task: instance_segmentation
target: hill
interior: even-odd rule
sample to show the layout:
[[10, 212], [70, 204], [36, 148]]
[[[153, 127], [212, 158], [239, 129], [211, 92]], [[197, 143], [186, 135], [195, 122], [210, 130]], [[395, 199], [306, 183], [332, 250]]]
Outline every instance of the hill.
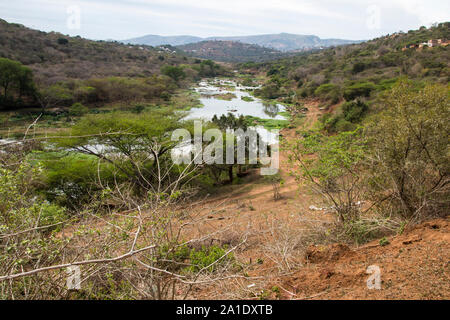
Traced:
[[176, 47], [186, 52], [188, 55], [199, 58], [208, 59], [225, 62], [243, 62], [252, 61], [259, 62], [282, 58], [285, 54], [280, 51], [255, 45], [240, 42], [230, 41], [203, 41], [201, 42], [188, 44]]
[[[213, 62], [190, 58], [178, 49], [171, 46], [154, 47], [126, 45], [116, 42], [86, 40], [80, 37], [71, 37], [55, 32], [48, 33], [30, 29], [22, 25], [10, 23], [0, 19], [0, 65], [6, 76], [0, 72], [1, 84], [0, 109], [16, 109], [24, 107], [40, 107], [44, 109], [59, 107], [68, 107], [76, 103], [82, 103], [88, 105], [103, 105], [107, 103], [122, 103], [129, 105], [131, 101], [146, 102], [156, 100], [170, 101], [170, 97], [177, 89], [189, 87], [193, 82], [202, 78], [229, 74], [226, 69]], [[8, 77], [8, 72], [14, 75]]]
[[211, 41], [215, 40], [222, 41], [237, 41], [249, 44], [257, 45], [282, 51], [288, 51], [303, 50], [355, 43], [358, 43], [359, 41], [336, 39], [322, 39], [313, 35], [300, 35], [284, 33], [272, 34], [230, 37], [212, 37], [204, 38], [189, 36], [167, 36], [169, 37], [150, 35], [123, 41], [125, 43], [156, 46], [168, 44], [176, 46], [191, 43], [196, 43], [204, 41]]
[[192, 36], [169, 36], [149, 35], [145, 35], [147, 36], [139, 37], [135, 38], [123, 41], [123, 42], [136, 45], [147, 45], [151, 46], [170, 45], [175, 46], [187, 44], [192, 43], [200, 42], [204, 40], [203, 38]]
[[98, 41], [93, 41], [77, 37], [71, 37], [55, 32], [48, 33], [30, 29], [22, 25], [11, 23], [0, 19], [0, 57], [6, 58], [18, 61], [32, 69], [36, 79], [48, 83], [53, 83], [67, 79], [86, 79], [94, 77], [121, 76], [148, 76], [159, 72], [162, 66], [167, 64], [174, 65], [189, 62], [187, 58], [167, 48], [155, 48], [147, 46], [131, 46], [116, 42]]
[[304, 50], [328, 47], [332, 46], [348, 44], [359, 42], [358, 41], [335, 39], [322, 39], [313, 35], [302, 35], [283, 33], [278, 34], [272, 34], [236, 37], [216, 37], [211, 39], [218, 40], [240, 41], [243, 42], [271, 48], [282, 51], [287, 51]]
[[[406, 33], [397, 33], [385, 36], [363, 43], [326, 49], [314, 52], [298, 54], [284, 59], [257, 64], [246, 63], [241, 65], [241, 70], [252, 74], [259, 73], [264, 73], [267, 80], [260, 91], [255, 93], [266, 99], [277, 99], [287, 103], [299, 103], [305, 99], [313, 99], [320, 100], [325, 110], [345, 101], [349, 102], [356, 99], [363, 100], [370, 105], [375, 102], [380, 93], [391, 88], [401, 77], [407, 77], [416, 82], [419, 87], [426, 81], [447, 84], [450, 76], [450, 49], [447, 41], [450, 37], [449, 23], [442, 23], [430, 28], [423, 27], [418, 30], [411, 30]], [[329, 130], [351, 129], [357, 120], [353, 119], [353, 124], [338, 117], [326, 121]], [[425, 45], [419, 49], [417, 45], [429, 41], [432, 47]], [[411, 45], [416, 45], [413, 49], [405, 49]], [[375, 104], [370, 108], [376, 108]]]

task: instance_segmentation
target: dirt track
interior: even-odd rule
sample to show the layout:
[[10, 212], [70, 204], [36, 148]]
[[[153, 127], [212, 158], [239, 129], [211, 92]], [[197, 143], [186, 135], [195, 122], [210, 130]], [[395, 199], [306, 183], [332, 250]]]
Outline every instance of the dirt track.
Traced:
[[[303, 230], [303, 221], [328, 221], [332, 219], [331, 213], [309, 210], [310, 205], [320, 206], [320, 198], [305, 189], [300, 189], [294, 179], [288, 175], [287, 155], [280, 153], [280, 170], [285, 183], [281, 188], [282, 200], [274, 201], [271, 186], [258, 180], [255, 171], [249, 178], [249, 183], [242, 185], [232, 186], [229, 193], [209, 200], [208, 206], [200, 209], [211, 216], [209, 229], [222, 228], [228, 223], [243, 227], [229, 231], [230, 236], [234, 231], [241, 232], [246, 228], [253, 230], [253, 241], [244, 249], [235, 254], [242, 262], [247, 260], [249, 279], [229, 281], [227, 283], [196, 291], [196, 299], [248, 298], [283, 299], [450, 299], [449, 267], [450, 255], [450, 223], [446, 220], [438, 220], [425, 223], [394, 238], [389, 238], [390, 244], [381, 247], [378, 240], [358, 248], [337, 244], [327, 247], [312, 247], [305, 250], [297, 250], [293, 247], [290, 255], [286, 254], [287, 263], [280, 262], [283, 256], [280, 252], [289, 246], [290, 238], [295, 239]], [[365, 282], [370, 275], [365, 272], [370, 265], [377, 265], [381, 271], [381, 290], [369, 290]], [[312, 105], [307, 116], [308, 126], [314, 125], [319, 113], [317, 106]], [[295, 130], [286, 130], [283, 134], [290, 139], [295, 138]], [[211, 214], [210, 207], [221, 206], [215, 214]], [[283, 229], [275, 229], [283, 225]], [[288, 270], [281, 270], [285, 266]]]

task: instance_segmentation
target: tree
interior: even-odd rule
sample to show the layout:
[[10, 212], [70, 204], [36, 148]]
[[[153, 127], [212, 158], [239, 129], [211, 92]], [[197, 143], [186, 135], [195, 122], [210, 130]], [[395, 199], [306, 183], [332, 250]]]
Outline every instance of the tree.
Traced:
[[376, 87], [374, 83], [370, 82], [357, 82], [357, 83], [350, 85], [346, 87], [343, 94], [344, 98], [348, 101], [350, 101], [359, 97], [369, 97], [372, 91], [376, 89]]
[[69, 43], [68, 39], [64, 38], [58, 38], [57, 42], [59, 43], [57, 44], [63, 45], [67, 45]]
[[[219, 118], [215, 114], [212, 119], [212, 123], [218, 126], [221, 130], [225, 131], [230, 130], [236, 130], [240, 129], [244, 130], [244, 131], [248, 129], [247, 123], [245, 118], [242, 114], [240, 117], [235, 117], [232, 113], [228, 113], [228, 115], [223, 115]], [[238, 176], [242, 174], [242, 164], [231, 164], [210, 164], [210, 170], [218, 183], [223, 170], [228, 172], [229, 183], [233, 183], [234, 179], [234, 168], [237, 167], [237, 172]], [[236, 151], [237, 141], [238, 137], [233, 133], [223, 133], [223, 149], [226, 149], [227, 140], [231, 140], [233, 141], [235, 156], [234, 158], [236, 159], [237, 149]], [[246, 138], [245, 146], [246, 154], [250, 148], [256, 148], [258, 147], [249, 144], [253, 142]]]
[[0, 96], [0, 106], [9, 106], [13, 105], [24, 96], [32, 96], [35, 89], [32, 72], [29, 68], [24, 66], [19, 62], [4, 58], [0, 58], [0, 86], [3, 90]]
[[136, 192], [140, 194], [163, 187], [157, 185], [158, 178], [156, 173], [158, 168], [172, 166], [170, 151], [176, 146], [177, 142], [171, 140], [171, 132], [189, 124], [182, 121], [184, 114], [168, 111], [156, 111], [142, 114], [118, 112], [100, 115], [88, 115], [79, 121], [71, 130], [70, 135], [59, 142], [60, 146], [67, 148], [72, 148], [82, 153], [95, 156], [100, 160], [110, 163], [122, 175], [126, 176], [129, 182], [133, 185]]
[[303, 132], [303, 139], [288, 144], [289, 160], [295, 169], [291, 172], [300, 183], [305, 183], [310, 186], [313, 190], [322, 195], [328, 204], [332, 206], [337, 214], [338, 222], [346, 224], [359, 219], [360, 212], [357, 203], [363, 199], [365, 192], [362, 173], [360, 169], [366, 153], [367, 148], [362, 137], [362, 130], [358, 129], [352, 132], [344, 132], [334, 136], [327, 136], [317, 132]]
[[63, 84], [55, 84], [50, 86], [49, 86], [42, 89], [37, 93], [36, 97], [43, 110], [44, 109], [53, 106], [53, 107], [58, 106], [68, 106], [73, 103], [74, 97], [72, 91]]
[[89, 112], [89, 109], [80, 103], [76, 103], [72, 105], [69, 110], [69, 115], [74, 116], [82, 116]]
[[175, 66], [171, 66], [167, 65], [169, 66], [164, 66], [161, 70], [161, 72], [165, 75], [169, 76], [171, 78], [176, 82], [177, 82], [182, 79], [184, 79], [186, 75], [183, 69], [183, 68]]
[[367, 130], [372, 151], [372, 173], [371, 186], [378, 192], [376, 198], [386, 198], [384, 211], [392, 211], [406, 218], [420, 219], [425, 216], [433, 215], [448, 214], [449, 210], [448, 204], [450, 176], [449, 153], [450, 112], [448, 88], [441, 85], [428, 85], [421, 90], [417, 90], [412, 84], [406, 81], [402, 81], [386, 96], [383, 102], [385, 111], [375, 116]]
[[[168, 188], [152, 191], [140, 198], [130, 196], [128, 185], [102, 185], [101, 196], [92, 198], [88, 207], [78, 207], [74, 216], [70, 217], [65, 209], [44, 200], [34, 189], [42, 177], [42, 169], [38, 163], [31, 165], [26, 155], [4, 165], [0, 161], [0, 262], [0, 289], [2, 298], [7, 299], [160, 299], [187, 298], [194, 286], [218, 282], [227, 276], [237, 277], [233, 252], [245, 243], [248, 233], [243, 234], [239, 242], [230, 246], [212, 243], [229, 232], [231, 224], [210, 231], [208, 218], [190, 207], [189, 200], [193, 193], [192, 189], [180, 187], [181, 183], [190, 173], [184, 170], [176, 173]], [[101, 203], [105, 205], [113, 199], [120, 199], [127, 210], [107, 215], [94, 209]], [[75, 290], [68, 286], [71, 268], [79, 268], [83, 284]], [[169, 176], [165, 168], [158, 166], [156, 174], [160, 183]], [[187, 236], [185, 230], [198, 229], [201, 235]], [[26, 142], [21, 142], [16, 148], [22, 148]]]
[[342, 109], [343, 115], [345, 119], [346, 120], [352, 123], [356, 123], [360, 121], [366, 113], [368, 110], [368, 106], [367, 104], [363, 102], [358, 100], [359, 101], [355, 101], [347, 102], [342, 105]]

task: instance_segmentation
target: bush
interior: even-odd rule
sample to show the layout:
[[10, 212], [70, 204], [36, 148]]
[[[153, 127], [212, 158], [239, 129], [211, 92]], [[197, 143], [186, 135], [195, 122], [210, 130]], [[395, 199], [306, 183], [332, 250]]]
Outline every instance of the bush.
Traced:
[[352, 123], [356, 123], [360, 121], [366, 113], [368, 110], [368, 105], [365, 103], [361, 101], [353, 101], [351, 102], [347, 102], [342, 105], [342, 109], [343, 115], [345, 119], [346, 120]]
[[352, 73], [355, 74], [359, 73], [365, 70], [366, 66], [366, 64], [362, 62], [358, 62], [353, 65]]
[[185, 78], [186, 75], [183, 69], [183, 68], [175, 66], [164, 66], [161, 70], [162, 74], [168, 76], [177, 82], [182, 79]]
[[447, 215], [449, 211], [449, 181], [450, 165], [448, 160], [449, 148], [448, 137], [450, 118], [448, 87], [439, 85], [428, 85], [419, 91], [412, 83], [403, 81], [396, 85], [383, 101], [385, 107], [385, 111], [375, 116], [367, 130], [373, 154], [371, 185], [374, 189], [375, 197], [374, 201], [382, 201], [382, 211], [392, 212], [405, 218], [418, 220], [432, 216]]
[[349, 101], [353, 100], [359, 97], [369, 97], [372, 91], [376, 89], [376, 87], [374, 83], [370, 82], [360, 82], [347, 86], [344, 90], [344, 91], [343, 95], [346, 100]]
[[57, 43], [61, 45], [67, 45], [69, 43], [68, 39], [64, 38], [58, 38]]
[[24, 97], [32, 98], [35, 93], [35, 86], [33, 80], [33, 75], [31, 69], [22, 65], [20, 62], [11, 60], [4, 58], [0, 58], [0, 107], [12, 107], [21, 104], [23, 96]]
[[[210, 247], [204, 247], [200, 250], [192, 249], [189, 256], [191, 266], [187, 268], [188, 271], [193, 272], [197, 272], [205, 267], [207, 271], [212, 272], [222, 265], [226, 262], [234, 259], [233, 255], [231, 254], [225, 256], [227, 247], [222, 248], [218, 246], [212, 246]], [[212, 264], [216, 261], [219, 261], [220, 258], [220, 262], [210, 266]]]
[[24, 163], [15, 171], [0, 167], [0, 230], [12, 232], [17, 228], [27, 225], [31, 228], [50, 225], [63, 221], [66, 217], [64, 209], [41, 199], [35, 196], [34, 191], [36, 191], [35, 184], [41, 177], [42, 168], [38, 166], [34, 166]]
[[88, 113], [89, 109], [80, 103], [74, 103], [69, 109], [69, 115], [74, 116], [82, 116]]
[[338, 103], [341, 97], [341, 90], [339, 86], [332, 84], [328, 83], [330, 84], [324, 84], [320, 86], [314, 91], [314, 95], [318, 97], [320, 97], [324, 99], [331, 100], [332, 104]]

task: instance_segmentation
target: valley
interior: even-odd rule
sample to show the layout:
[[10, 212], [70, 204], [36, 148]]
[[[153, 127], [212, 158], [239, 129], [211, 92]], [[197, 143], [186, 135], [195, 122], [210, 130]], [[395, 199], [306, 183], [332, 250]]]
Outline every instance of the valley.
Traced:
[[[47, 33], [0, 20], [0, 270], [0, 299], [134, 300], [209, 299], [225, 300], [396, 299], [449, 299], [449, 135], [449, 46], [439, 46], [415, 50], [401, 50], [411, 44], [450, 37], [449, 22], [360, 42], [288, 34], [208, 39], [186, 36], [168, 38], [152, 36], [120, 42], [91, 40], [54, 33]], [[171, 135], [178, 129], [193, 135], [198, 120], [202, 122], [201, 137], [208, 137], [208, 129], [220, 134], [220, 144], [206, 139], [196, 146], [215, 155], [228, 151], [234, 157], [232, 162], [210, 162], [188, 150], [188, 161], [179, 163], [172, 156], [181, 148]], [[252, 153], [256, 148], [253, 142], [237, 135], [238, 129], [252, 129], [269, 145], [268, 154]], [[78, 267], [83, 278], [79, 288], [66, 288], [68, 267]], [[380, 288], [373, 289], [368, 280], [373, 270], [381, 270]], [[269, 157], [279, 164], [274, 174], [263, 175]], [[199, 143], [190, 137], [185, 143]], [[243, 154], [244, 162], [234, 161]]]

